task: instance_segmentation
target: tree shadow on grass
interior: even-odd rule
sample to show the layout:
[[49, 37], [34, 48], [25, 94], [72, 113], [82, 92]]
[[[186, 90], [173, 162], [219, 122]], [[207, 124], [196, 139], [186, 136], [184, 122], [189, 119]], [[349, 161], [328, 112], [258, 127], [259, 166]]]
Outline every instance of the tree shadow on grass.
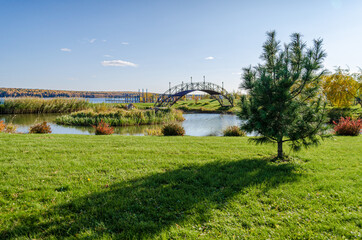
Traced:
[[227, 201], [236, 194], [242, 194], [251, 186], [259, 186], [264, 192], [281, 184], [297, 180], [299, 175], [295, 173], [293, 164], [274, 164], [265, 160], [255, 159], [245, 159], [240, 161], [226, 162], [214, 162], [203, 165], [194, 165], [151, 175], [129, 181], [122, 182], [112, 185], [97, 192], [75, 199], [68, 203], [59, 205], [39, 215], [33, 215], [20, 220], [17, 224], [10, 229], [0, 232], [0, 238], [5, 239], [16, 237], [31, 237], [44, 238], [51, 237], [60, 238], [76, 236], [82, 238], [83, 233], [87, 232], [89, 238], [96, 238], [108, 233], [114, 237], [122, 239], [137, 238], [149, 238], [154, 237], [161, 232], [176, 224], [180, 225], [191, 216], [196, 224], [208, 221], [213, 208], [222, 208]]

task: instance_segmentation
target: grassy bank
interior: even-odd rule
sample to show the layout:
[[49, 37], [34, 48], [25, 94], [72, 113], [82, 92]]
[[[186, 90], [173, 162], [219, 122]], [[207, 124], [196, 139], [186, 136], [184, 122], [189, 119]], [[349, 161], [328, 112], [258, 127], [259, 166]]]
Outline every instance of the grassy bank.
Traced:
[[184, 119], [181, 111], [173, 109], [168, 109], [156, 111], [154, 110], [134, 110], [112, 109], [108, 111], [103, 112], [97, 112], [92, 109], [73, 113], [69, 115], [64, 115], [54, 119], [57, 124], [67, 125], [82, 126], [89, 126], [96, 125], [103, 120], [105, 122], [113, 126], [119, 126], [142, 125], [161, 124], [171, 122], [179, 121], [183, 121]]
[[248, 138], [204, 137], [141, 137], [119, 136], [41, 135], [14, 135], [0, 134], [0, 239], [81, 238], [125, 239], [130, 238], [201, 239], [311, 239], [356, 239], [361, 237], [361, 185], [362, 137], [337, 137], [333, 140], [327, 140], [318, 148], [312, 148], [294, 155], [296, 160], [289, 163], [271, 163], [266, 158], [275, 153], [275, 146], [257, 146], [248, 144]]
[[83, 110], [88, 108], [92, 105], [90, 103], [84, 100], [75, 99], [69, 98], [56, 98], [52, 99], [36, 98], [12, 98], [4, 100], [4, 104], [0, 104], [0, 114], [21, 114], [38, 113], [36, 114], [45, 113], [68, 113]]
[[226, 107], [222, 107], [217, 100], [213, 99], [205, 99], [201, 100], [198, 100], [196, 103], [194, 100], [180, 101], [176, 102], [173, 107], [180, 110], [187, 112], [208, 113], [235, 113], [239, 109], [237, 105], [237, 101], [235, 104], [235, 107], [230, 108]]

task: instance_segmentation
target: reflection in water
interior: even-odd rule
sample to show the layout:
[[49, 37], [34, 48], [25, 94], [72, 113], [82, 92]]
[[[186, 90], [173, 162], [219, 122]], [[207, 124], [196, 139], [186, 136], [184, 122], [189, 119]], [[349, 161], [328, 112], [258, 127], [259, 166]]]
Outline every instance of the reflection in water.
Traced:
[[[233, 125], [240, 125], [241, 122], [236, 115], [209, 114], [184, 114], [185, 120], [182, 124], [185, 129], [186, 135], [195, 136], [221, 136], [226, 128]], [[61, 114], [12, 114], [10, 115], [0, 115], [0, 120], [17, 125], [17, 131], [19, 132], [28, 133], [31, 125], [45, 121], [49, 123], [54, 134], [94, 134], [94, 130], [93, 127], [77, 126], [64, 126], [53, 123], [56, 117]], [[115, 127], [115, 133], [122, 135], [144, 135], [147, 129], [154, 129], [161, 128], [161, 125], [145, 125], [141, 126], [137, 126]]]
[[184, 114], [185, 120], [182, 124], [185, 130], [186, 135], [197, 136], [219, 136], [223, 135], [223, 132], [227, 127], [235, 125], [240, 125], [241, 121], [239, 120], [237, 116], [233, 115], [211, 114]]

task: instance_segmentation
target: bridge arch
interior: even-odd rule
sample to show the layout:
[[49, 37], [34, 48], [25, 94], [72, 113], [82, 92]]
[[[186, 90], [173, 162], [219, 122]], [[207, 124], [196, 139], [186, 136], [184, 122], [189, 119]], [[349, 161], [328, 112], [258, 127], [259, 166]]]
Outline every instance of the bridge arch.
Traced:
[[218, 85], [213, 83], [203, 81], [205, 82], [198, 82], [184, 83], [180, 84], [168, 89], [164, 94], [160, 94], [155, 104], [155, 107], [170, 107], [187, 94], [196, 91], [201, 91], [206, 93], [210, 95], [214, 98], [219, 102], [221, 106], [228, 107], [233, 106], [233, 99], [232, 95], [228, 93], [225, 89]]

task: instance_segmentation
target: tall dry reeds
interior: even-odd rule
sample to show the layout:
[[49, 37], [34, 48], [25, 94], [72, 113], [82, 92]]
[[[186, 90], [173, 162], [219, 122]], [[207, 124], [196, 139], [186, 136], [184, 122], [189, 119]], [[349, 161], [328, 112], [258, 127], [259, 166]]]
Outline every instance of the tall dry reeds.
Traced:
[[10, 98], [4, 100], [4, 104], [0, 104], [0, 113], [7, 114], [15, 114], [38, 113], [68, 113], [83, 110], [88, 108], [92, 105], [88, 101], [79, 99], [69, 98], [54, 98], [50, 99], [40, 98]]
[[160, 124], [184, 120], [181, 110], [170, 109], [160, 110], [156, 112], [155, 110], [131, 110], [115, 109], [103, 112], [97, 112], [92, 109], [87, 110], [73, 113], [68, 115], [61, 116], [55, 119], [57, 124], [80, 126], [91, 126], [96, 125], [102, 121], [112, 126], [120, 126], [143, 125]]

